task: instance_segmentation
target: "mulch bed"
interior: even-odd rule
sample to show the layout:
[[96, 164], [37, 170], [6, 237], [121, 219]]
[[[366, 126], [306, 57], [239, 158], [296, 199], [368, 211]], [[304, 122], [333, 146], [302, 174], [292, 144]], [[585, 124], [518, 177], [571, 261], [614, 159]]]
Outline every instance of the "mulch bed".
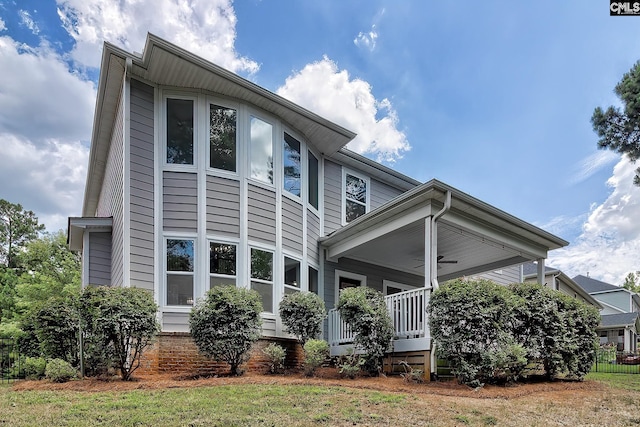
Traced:
[[557, 393], [600, 390], [605, 386], [595, 381], [573, 382], [562, 381], [522, 383], [508, 386], [487, 385], [480, 389], [473, 389], [453, 381], [428, 382], [423, 384], [407, 383], [400, 376], [360, 377], [352, 380], [339, 377], [335, 368], [324, 368], [319, 370], [315, 378], [308, 378], [297, 372], [284, 375], [267, 375], [251, 372], [239, 377], [180, 377], [170, 374], [138, 376], [131, 381], [124, 382], [116, 378], [106, 379], [88, 378], [57, 384], [45, 380], [35, 381], [18, 381], [11, 387], [15, 391], [40, 390], [59, 390], [85, 392], [98, 392], [166, 389], [172, 388], [205, 387], [241, 384], [289, 385], [310, 385], [344, 387], [389, 392], [429, 394], [448, 396], [494, 399], [510, 399], [542, 393]]

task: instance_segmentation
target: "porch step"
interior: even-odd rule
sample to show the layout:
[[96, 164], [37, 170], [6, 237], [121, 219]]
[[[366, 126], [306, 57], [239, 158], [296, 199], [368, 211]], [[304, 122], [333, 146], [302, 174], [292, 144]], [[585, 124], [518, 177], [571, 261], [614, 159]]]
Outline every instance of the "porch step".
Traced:
[[[397, 375], [405, 373], [409, 370], [419, 370], [423, 372], [425, 380], [429, 381], [430, 365], [430, 351], [412, 351], [410, 352], [397, 352], [388, 354], [384, 359], [383, 364], [383, 370], [386, 374]], [[408, 366], [408, 367], [404, 365], [405, 362]]]

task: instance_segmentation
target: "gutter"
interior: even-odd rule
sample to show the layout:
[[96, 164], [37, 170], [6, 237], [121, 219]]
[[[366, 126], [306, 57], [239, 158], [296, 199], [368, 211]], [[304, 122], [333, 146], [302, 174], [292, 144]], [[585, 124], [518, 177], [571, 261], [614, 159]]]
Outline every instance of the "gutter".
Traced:
[[430, 252], [430, 260], [431, 266], [430, 270], [432, 275], [431, 284], [433, 290], [438, 289], [439, 285], [437, 278], [437, 222], [444, 214], [450, 210], [452, 195], [451, 190], [447, 190], [445, 202], [443, 208], [431, 217], [432, 233], [430, 244], [431, 245]]

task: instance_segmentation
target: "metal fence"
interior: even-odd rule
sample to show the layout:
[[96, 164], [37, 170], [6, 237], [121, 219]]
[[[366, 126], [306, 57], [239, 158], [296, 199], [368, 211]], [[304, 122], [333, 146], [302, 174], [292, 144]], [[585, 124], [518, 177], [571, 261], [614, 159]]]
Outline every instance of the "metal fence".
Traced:
[[24, 370], [23, 368], [24, 358], [21, 354], [18, 343], [14, 339], [0, 338], [0, 382], [10, 382], [24, 377]]
[[640, 374], [640, 352], [624, 352], [618, 351], [614, 348], [599, 348], [596, 353], [596, 359], [591, 372], [613, 373]]

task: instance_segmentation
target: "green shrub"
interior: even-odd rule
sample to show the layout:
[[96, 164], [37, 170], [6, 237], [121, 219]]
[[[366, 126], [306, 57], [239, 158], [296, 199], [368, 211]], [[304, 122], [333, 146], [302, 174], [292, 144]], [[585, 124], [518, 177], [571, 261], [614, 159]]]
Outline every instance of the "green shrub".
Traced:
[[323, 300], [316, 294], [309, 292], [305, 293], [301, 292], [296, 292], [291, 294], [285, 295], [280, 304], [279, 312], [282, 321], [289, 333], [293, 334], [303, 345], [310, 339], [315, 338], [320, 334], [322, 323], [326, 316], [326, 309]]
[[26, 357], [23, 364], [23, 368], [24, 374], [26, 379], [35, 380], [42, 379], [45, 375], [45, 371], [47, 363], [43, 357]]
[[190, 314], [190, 325], [192, 337], [196, 345], [202, 353], [211, 358], [227, 362], [230, 366], [232, 375], [239, 375], [239, 366], [244, 362], [253, 343], [259, 339], [261, 330], [261, 314], [262, 308], [261, 297], [256, 291], [232, 286], [219, 286], [210, 290], [204, 299], [199, 300], [193, 308]]
[[338, 364], [339, 374], [348, 378], [353, 379], [360, 373], [362, 367], [365, 363], [365, 359], [361, 358], [360, 355], [356, 354], [353, 348], [348, 348], [347, 353], [339, 358]]
[[49, 359], [53, 359], [57, 358], [65, 360], [74, 366], [79, 366], [79, 349], [78, 344], [79, 322], [78, 314], [74, 300], [66, 299], [53, 298], [44, 303], [40, 308], [36, 310], [33, 316], [35, 334], [39, 342], [42, 355]]
[[439, 356], [448, 360], [454, 373], [460, 382], [475, 387], [481, 386], [484, 382], [494, 380], [498, 371], [500, 376], [509, 380], [517, 377], [526, 364], [522, 356], [522, 352], [513, 338], [511, 331], [511, 325], [514, 321], [513, 307], [520, 303], [519, 299], [507, 288], [487, 280], [473, 281], [455, 280], [444, 284], [432, 294], [428, 310], [432, 337], [436, 342], [436, 348]]
[[45, 371], [45, 377], [53, 382], [61, 383], [66, 382], [76, 377], [76, 371], [67, 361], [60, 359], [52, 359], [47, 363]]
[[157, 307], [150, 292], [139, 288], [131, 288], [98, 286], [86, 288], [80, 298], [80, 307], [86, 334], [87, 351], [94, 361], [113, 361], [123, 380], [130, 380], [134, 371], [140, 366], [140, 359], [142, 354], [151, 344], [159, 329], [156, 319]]
[[337, 307], [341, 317], [350, 327], [355, 334], [354, 343], [356, 347], [364, 351], [364, 363], [363, 368], [371, 374], [379, 374], [383, 357], [390, 345], [394, 332], [392, 321], [389, 315], [383, 295], [376, 290], [366, 287], [354, 287], [341, 290]]
[[315, 370], [323, 364], [329, 354], [329, 346], [327, 342], [323, 340], [313, 339], [309, 339], [305, 344], [303, 348], [305, 353], [304, 370], [306, 376], [314, 376]]
[[276, 343], [269, 343], [262, 351], [267, 358], [269, 365], [269, 373], [276, 374], [282, 372], [284, 368], [284, 363], [286, 355], [286, 351], [283, 347]]

